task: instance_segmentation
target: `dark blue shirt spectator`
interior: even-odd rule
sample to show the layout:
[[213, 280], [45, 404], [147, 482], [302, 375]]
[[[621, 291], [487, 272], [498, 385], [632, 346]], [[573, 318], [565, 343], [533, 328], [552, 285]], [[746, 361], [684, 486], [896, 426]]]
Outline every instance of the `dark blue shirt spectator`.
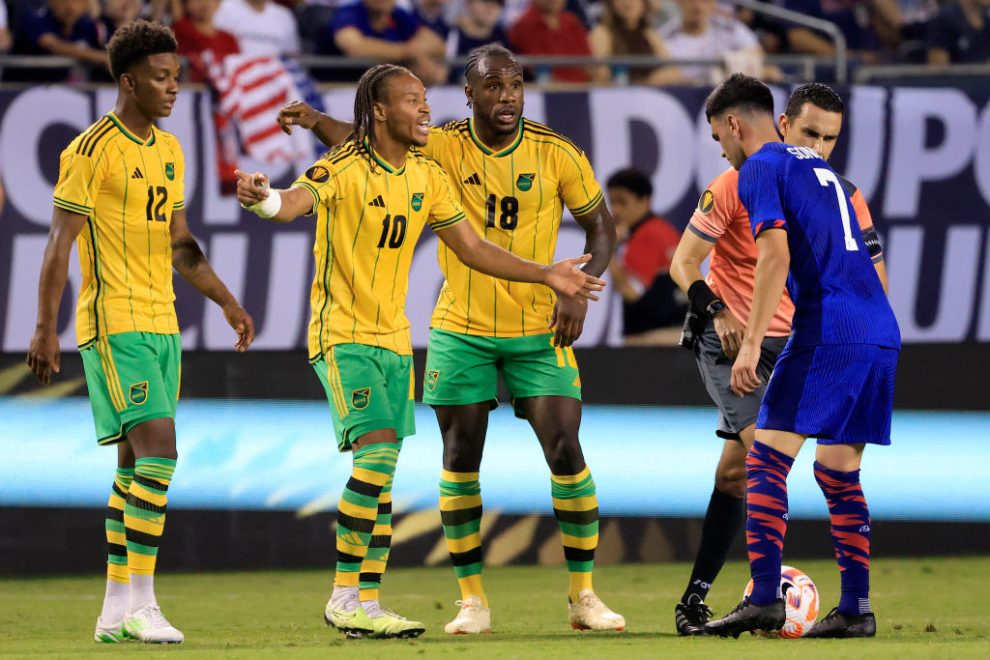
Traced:
[[447, 0], [417, 0], [414, 4], [415, 12], [421, 23], [423, 25], [434, 31], [441, 39], [447, 39], [451, 29], [450, 25], [446, 22], [444, 14], [445, 7]]
[[352, 27], [356, 29], [365, 36], [395, 43], [403, 43], [410, 40], [416, 33], [422, 25], [418, 17], [407, 10], [397, 7], [393, 7], [391, 13], [391, 19], [384, 29], [377, 30], [372, 27], [370, 14], [364, 3], [359, 1], [339, 8], [329, 26], [323, 40], [317, 45], [320, 53], [341, 54], [334, 41], [334, 35], [343, 28]]
[[[49, 0], [48, 6], [24, 17], [20, 23], [12, 52], [23, 55], [57, 55], [73, 58], [78, 61], [105, 69], [108, 61], [106, 52], [102, 47], [96, 22], [88, 15], [88, 0]], [[48, 68], [33, 70], [12, 68], [5, 73], [5, 80], [18, 81], [32, 80], [42, 82], [65, 81], [73, 72], [67, 68]]]
[[927, 38], [928, 58], [929, 62], [935, 64], [964, 63], [985, 63], [990, 61], [990, 0], [964, 0], [943, 7], [928, 27]]
[[78, 45], [85, 45], [95, 49], [101, 48], [99, 40], [97, 25], [88, 14], [84, 14], [76, 21], [69, 25], [65, 25], [54, 16], [51, 9], [46, 7], [35, 14], [27, 18], [22, 24], [15, 42], [14, 52], [27, 55], [45, 55], [53, 53], [38, 43], [45, 34], [52, 34], [61, 40]]
[[[841, 31], [846, 40], [848, 49], [854, 51], [864, 51], [875, 50], [879, 45], [876, 35], [871, 26], [867, 8], [861, 0], [786, 0], [784, 7], [813, 18], [817, 18], [831, 22]], [[794, 42], [795, 32], [808, 29], [792, 24], [788, 30], [788, 37], [791, 42], [791, 48], [800, 52], [807, 52], [810, 50]], [[816, 36], [821, 33], [814, 32]], [[831, 45], [831, 40], [826, 38]]]

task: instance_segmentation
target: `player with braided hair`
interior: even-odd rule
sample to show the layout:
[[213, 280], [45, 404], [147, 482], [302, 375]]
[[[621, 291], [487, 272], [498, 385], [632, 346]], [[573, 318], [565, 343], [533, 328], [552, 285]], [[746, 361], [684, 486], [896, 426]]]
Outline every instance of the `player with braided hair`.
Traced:
[[354, 121], [343, 140], [295, 181], [288, 190], [270, 190], [265, 175], [238, 172], [238, 197], [242, 204], [263, 218], [284, 223], [317, 212], [316, 273], [312, 289], [309, 340], [310, 360], [327, 393], [339, 451], [353, 453], [353, 471], [338, 503], [337, 566], [333, 591], [324, 613], [327, 623], [346, 633], [376, 637], [416, 637], [425, 630], [421, 623], [407, 620], [381, 607], [378, 600], [378, 582], [387, 562], [387, 539], [391, 533], [391, 484], [403, 439], [414, 434], [412, 349], [408, 321], [403, 310], [416, 240], [427, 223], [452, 255], [467, 267], [501, 280], [545, 285], [569, 301], [593, 299], [605, 282], [576, 268], [592, 259], [590, 254], [549, 265], [524, 259], [482, 238], [465, 216], [443, 169], [420, 151], [430, 134], [430, 110], [422, 82], [403, 67], [383, 63], [368, 70], [359, 81], [354, 104]]

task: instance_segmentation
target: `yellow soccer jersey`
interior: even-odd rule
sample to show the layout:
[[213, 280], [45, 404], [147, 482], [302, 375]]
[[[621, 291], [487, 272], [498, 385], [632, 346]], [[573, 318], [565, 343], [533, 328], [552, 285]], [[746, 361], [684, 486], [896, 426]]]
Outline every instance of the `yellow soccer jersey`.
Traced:
[[292, 184], [310, 191], [318, 214], [314, 254], [317, 266], [311, 294], [312, 313], [309, 334], [309, 355], [314, 361], [336, 344], [353, 343], [381, 347], [405, 356], [412, 354], [409, 324], [404, 311], [411, 265], [417, 239], [427, 223], [435, 232], [452, 226], [466, 217], [454, 196], [446, 174], [435, 161], [422, 154], [411, 150], [403, 167], [397, 170], [376, 156], [366, 145], [348, 144], [319, 160]]
[[138, 139], [111, 112], [75, 138], [61, 154], [59, 178], [53, 194], [55, 206], [87, 217], [87, 222], [76, 239], [83, 279], [77, 306], [76, 326], [78, 343], [83, 348], [102, 336], [131, 331], [170, 334], [179, 332], [173, 301], [170, 225], [173, 211], [184, 208], [184, 159], [178, 140], [172, 134], [153, 128], [149, 140]]
[[[469, 220], [486, 239], [522, 257], [544, 264], [552, 263], [560, 224], [565, 204], [574, 215], [581, 215], [593, 209], [603, 197], [587, 157], [574, 143], [541, 124], [523, 119], [517, 136], [510, 146], [496, 153], [481, 143], [474, 133], [471, 118], [431, 130], [428, 144], [422, 151], [436, 160], [450, 176]], [[447, 247], [441, 243], [438, 256], [445, 279], [431, 322], [432, 327], [466, 334], [507, 337], [546, 333], [555, 300], [553, 291], [544, 285], [510, 282], [476, 272], [463, 265]]]

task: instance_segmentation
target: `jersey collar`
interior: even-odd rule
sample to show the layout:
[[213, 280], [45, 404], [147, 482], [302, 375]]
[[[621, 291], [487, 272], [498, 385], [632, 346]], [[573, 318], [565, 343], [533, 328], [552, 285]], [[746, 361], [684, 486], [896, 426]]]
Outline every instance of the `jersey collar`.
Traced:
[[485, 145], [477, 136], [473, 127], [473, 118], [469, 118], [468, 123], [469, 133], [472, 140], [479, 149], [486, 155], [498, 158], [504, 157], [510, 154], [518, 147], [522, 140], [523, 134], [523, 118], [519, 122], [516, 137], [509, 146], [498, 152], [494, 151]]
[[154, 125], [152, 125], [150, 138], [146, 141], [141, 139], [128, 130], [120, 120], [116, 116], [112, 111], [106, 115], [120, 131], [128, 138], [139, 145], [146, 146], [150, 146], [154, 144], [156, 140], [156, 133]]
[[406, 164], [404, 161], [403, 166], [397, 169], [391, 165], [386, 161], [378, 156], [366, 139], [362, 142], [365, 148], [375, 162], [390, 174], [400, 175], [404, 172]]

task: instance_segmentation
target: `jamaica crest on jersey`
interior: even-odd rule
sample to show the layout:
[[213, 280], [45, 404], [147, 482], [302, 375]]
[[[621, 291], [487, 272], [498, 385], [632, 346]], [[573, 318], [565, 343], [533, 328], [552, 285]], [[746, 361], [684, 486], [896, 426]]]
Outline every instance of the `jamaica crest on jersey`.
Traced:
[[529, 191], [532, 187], [535, 180], [536, 174], [534, 173], [520, 173], [517, 178], [516, 182], [516, 186], [520, 191], [525, 192]]
[[413, 193], [411, 200], [411, 207], [414, 211], [418, 212], [422, 209], [424, 200], [424, 193]]

